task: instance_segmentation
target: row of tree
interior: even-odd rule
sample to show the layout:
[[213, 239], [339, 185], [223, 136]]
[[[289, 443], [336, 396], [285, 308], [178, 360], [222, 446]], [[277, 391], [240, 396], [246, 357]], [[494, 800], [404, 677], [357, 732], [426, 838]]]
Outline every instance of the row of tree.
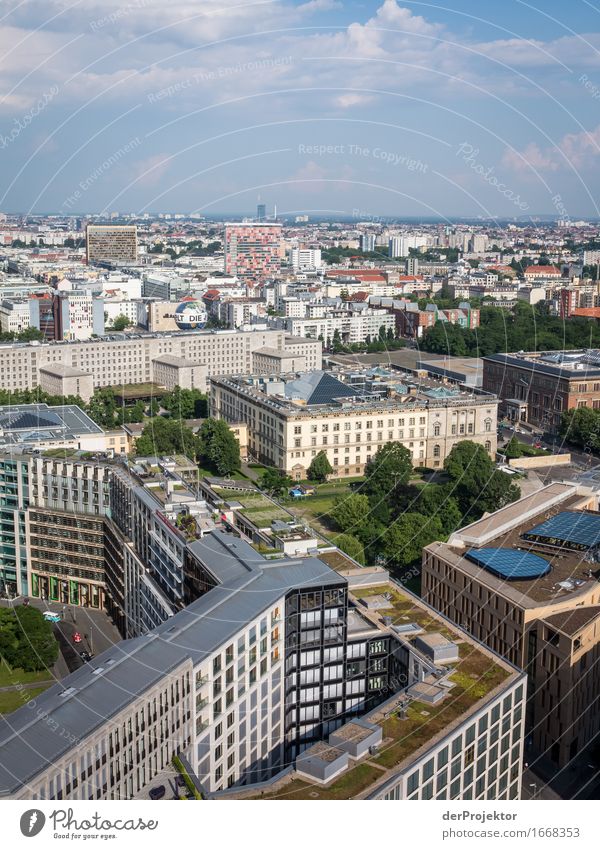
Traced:
[[457, 356], [484, 356], [500, 352], [526, 350], [558, 350], [600, 346], [600, 324], [582, 317], [570, 316], [568, 321], [550, 314], [548, 305], [543, 301], [533, 307], [519, 301], [511, 310], [483, 305], [480, 311], [480, 328], [469, 329], [443, 322], [438, 322], [424, 333], [420, 348], [427, 352]]
[[186, 426], [181, 419], [168, 418], [157, 416], [149, 421], [144, 428], [141, 435], [136, 441], [136, 453], [140, 456], [161, 456], [181, 453], [221, 476], [227, 476], [238, 470], [241, 464], [239, 443], [225, 421], [209, 418], [204, 421], [198, 434]]
[[423, 547], [433, 541], [446, 538], [453, 530], [480, 517], [485, 512], [497, 509], [519, 498], [519, 489], [508, 476], [497, 469], [482, 445], [469, 441], [462, 441], [453, 448], [444, 464], [447, 480], [444, 484], [428, 483], [424, 486], [411, 485], [412, 463], [409, 451], [399, 443], [389, 443], [381, 448], [366, 466], [365, 479], [353, 493], [338, 499], [330, 514], [335, 526], [343, 535], [342, 543], [337, 539], [338, 546], [349, 553], [348, 545], [361, 556], [356, 558], [364, 562], [365, 551], [370, 561], [382, 555], [387, 562], [399, 567], [405, 566], [419, 559]]

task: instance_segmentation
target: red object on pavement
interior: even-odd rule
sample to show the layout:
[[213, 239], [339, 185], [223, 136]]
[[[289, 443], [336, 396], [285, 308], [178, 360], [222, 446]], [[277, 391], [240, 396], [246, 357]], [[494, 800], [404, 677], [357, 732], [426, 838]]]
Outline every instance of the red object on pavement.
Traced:
[[82, 638], [80, 633], [78, 632], [74, 632], [73, 636], [73, 640], [75, 643], [79, 643], [82, 642]]

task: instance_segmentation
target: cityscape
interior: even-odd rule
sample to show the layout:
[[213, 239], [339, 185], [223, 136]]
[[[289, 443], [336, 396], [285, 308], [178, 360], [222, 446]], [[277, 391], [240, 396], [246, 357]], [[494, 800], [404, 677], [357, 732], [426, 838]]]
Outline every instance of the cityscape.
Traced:
[[[57, 804], [118, 801], [357, 800], [533, 803], [600, 799], [600, 211], [597, 206], [599, 138], [593, 111], [600, 88], [597, 23], [590, 4], [576, 4], [568, 36], [563, 13], [510, 4], [518, 37], [494, 2], [485, 21], [471, 1], [449, 9], [390, 0], [360, 6], [319, 0], [261, 5], [217, 3], [187, 18], [179, 4], [165, 14], [167, 38], [154, 0], [78, 9], [67, 26], [61, 3], [49, 3], [60, 24], [34, 29], [26, 8], [7, 13], [5, 83], [20, 94], [0, 105], [0, 386], [0, 800]], [[43, 64], [60, 55], [42, 86], [37, 67], [27, 73], [17, 33], [35, 43]], [[71, 137], [62, 134], [69, 91], [83, 110]], [[553, 91], [563, 120], [542, 123]], [[130, 92], [101, 99], [128, 74]], [[75, 31], [73, 55], [61, 53]]]

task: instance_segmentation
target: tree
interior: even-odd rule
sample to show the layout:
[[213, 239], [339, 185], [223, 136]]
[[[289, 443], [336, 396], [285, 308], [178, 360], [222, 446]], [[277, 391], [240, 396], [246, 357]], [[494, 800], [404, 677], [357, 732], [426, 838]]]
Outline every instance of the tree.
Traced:
[[400, 515], [390, 527], [385, 531], [383, 551], [387, 559], [397, 566], [405, 566], [420, 559], [423, 547], [433, 541], [442, 537], [442, 527], [439, 519], [413, 512], [409, 512]]
[[327, 477], [333, 470], [326, 454], [324, 451], [320, 451], [313, 459], [308, 469], [308, 476], [309, 480], [320, 482], [326, 481]]
[[202, 444], [200, 439], [180, 421], [157, 416], [149, 421], [142, 431], [142, 435], [136, 440], [136, 453], [140, 456], [162, 456], [177, 453], [181, 453], [192, 459], [197, 460], [201, 453]]
[[179, 387], [175, 387], [173, 391], [164, 395], [160, 401], [161, 406], [170, 413], [173, 418], [189, 419], [205, 417], [207, 412], [207, 396], [196, 389], [183, 389]]
[[58, 656], [58, 645], [53, 633], [52, 625], [44, 619], [40, 610], [30, 606], [21, 605], [14, 608], [0, 608], [0, 657], [12, 668], [21, 668], [27, 671], [45, 670], [52, 667]]
[[457, 500], [451, 494], [448, 487], [430, 483], [421, 489], [416, 505], [416, 508], [421, 514], [439, 519], [443, 533], [446, 537], [461, 526], [462, 520], [462, 514]]
[[112, 323], [112, 329], [118, 331], [122, 331], [131, 325], [132, 322], [130, 320], [126, 315], [121, 314], [116, 316]]
[[363, 544], [354, 536], [350, 534], [341, 534], [334, 539], [337, 547], [343, 551], [363, 566], [365, 563], [365, 553]]
[[117, 409], [115, 394], [113, 390], [109, 387], [103, 387], [95, 391], [87, 406], [87, 412], [94, 422], [102, 427], [111, 428], [115, 426], [115, 416]]
[[389, 442], [380, 448], [366, 466], [365, 471], [365, 482], [363, 489], [366, 494], [377, 499], [386, 500], [389, 504], [398, 487], [405, 485], [409, 480], [412, 470], [412, 460], [410, 452], [400, 442]]
[[473, 519], [488, 511], [494, 511], [517, 499], [521, 492], [505, 473], [495, 469], [494, 464], [482, 445], [469, 440], [463, 440], [454, 446], [445, 460], [444, 467], [451, 480], [451, 492], [458, 502], [463, 516], [469, 514]]
[[275, 497], [279, 497], [283, 496], [292, 488], [294, 483], [291, 477], [287, 475], [283, 472], [277, 469], [266, 469], [262, 474], [259, 480], [259, 487], [268, 493]]
[[522, 450], [518, 439], [513, 435], [506, 446], [504, 450], [504, 454], [507, 460], [512, 459], [516, 459], [522, 456]]
[[560, 425], [560, 433], [569, 443], [589, 449], [595, 452], [600, 451], [600, 410], [584, 407], [565, 411], [562, 415]]
[[203, 459], [216, 470], [219, 475], [224, 476], [229, 475], [241, 467], [240, 448], [238, 441], [225, 421], [221, 419], [208, 418], [203, 424], [200, 430], [201, 452]]
[[337, 499], [330, 513], [331, 516], [341, 531], [349, 531], [356, 533], [365, 522], [369, 520], [370, 508], [369, 499], [365, 494], [352, 493], [348, 495]]

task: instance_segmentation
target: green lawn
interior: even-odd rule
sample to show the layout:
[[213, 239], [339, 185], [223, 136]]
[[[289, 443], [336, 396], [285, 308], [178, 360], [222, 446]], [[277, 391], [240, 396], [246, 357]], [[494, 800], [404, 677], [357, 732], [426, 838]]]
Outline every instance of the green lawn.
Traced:
[[280, 791], [274, 794], [266, 794], [252, 798], [277, 799], [291, 799], [295, 800], [308, 799], [333, 800], [351, 799], [367, 788], [378, 778], [383, 777], [383, 772], [370, 764], [362, 763], [351, 769], [328, 787], [324, 787], [307, 782], [300, 779], [295, 779], [283, 785]]
[[12, 712], [39, 695], [47, 689], [47, 685], [43, 687], [33, 688], [0, 692], [0, 714], [7, 714]]
[[44, 670], [32, 672], [26, 672], [19, 668], [11, 670], [7, 664], [2, 660], [0, 660], [0, 687], [7, 687], [22, 683], [32, 683], [46, 681], [53, 677], [52, 670]]

